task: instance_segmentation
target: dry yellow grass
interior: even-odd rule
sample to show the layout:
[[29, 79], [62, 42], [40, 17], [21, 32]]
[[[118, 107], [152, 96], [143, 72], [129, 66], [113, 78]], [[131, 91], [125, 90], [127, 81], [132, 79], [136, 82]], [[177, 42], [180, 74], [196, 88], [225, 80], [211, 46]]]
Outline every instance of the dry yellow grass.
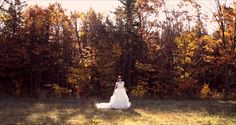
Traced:
[[22, 125], [81, 125], [85, 124], [88, 125], [236, 125], [236, 101], [177, 101], [155, 100], [131, 100], [132, 104], [132, 108], [125, 110], [120, 110], [106, 109], [100, 110], [95, 108], [94, 104], [98, 101], [94, 99], [52, 99], [47, 99], [43, 100], [20, 98], [22, 99], [11, 98], [9, 99], [0, 99], [0, 125], [15, 125], [13, 124]]

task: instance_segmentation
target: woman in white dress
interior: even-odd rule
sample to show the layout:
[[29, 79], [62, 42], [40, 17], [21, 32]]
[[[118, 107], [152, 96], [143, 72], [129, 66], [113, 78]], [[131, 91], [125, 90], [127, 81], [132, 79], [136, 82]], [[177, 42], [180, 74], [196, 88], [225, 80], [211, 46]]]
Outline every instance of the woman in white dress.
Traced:
[[110, 102], [106, 103], [97, 103], [96, 106], [98, 108], [106, 108], [121, 109], [126, 109], [130, 107], [131, 106], [131, 102], [130, 104], [129, 99], [126, 93], [126, 90], [124, 86], [124, 80], [123, 82], [121, 76], [118, 76], [118, 80], [115, 84], [115, 88], [113, 94], [110, 99]]

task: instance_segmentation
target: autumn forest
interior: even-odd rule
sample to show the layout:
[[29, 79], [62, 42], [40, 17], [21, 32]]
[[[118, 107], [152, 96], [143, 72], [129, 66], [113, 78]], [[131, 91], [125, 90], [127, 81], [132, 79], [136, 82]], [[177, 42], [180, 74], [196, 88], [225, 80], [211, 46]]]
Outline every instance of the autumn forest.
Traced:
[[[32, 6], [27, 5], [27, 1], [21, 0], [0, 0], [0, 96], [33, 97], [52, 97], [56, 96], [61, 97], [73, 96], [84, 97], [109, 97], [114, 89], [114, 85], [118, 75], [122, 75], [129, 97], [136, 97], [179, 98], [236, 98], [236, 2], [227, 5], [219, 0], [213, 1], [216, 7], [208, 16], [201, 11], [202, 6], [193, 0], [183, 0], [178, 3], [178, 8], [172, 9], [167, 7], [164, 0], [120, 0], [121, 6], [117, 7], [114, 12], [111, 12], [113, 16], [99, 13], [92, 9], [86, 12], [81, 12], [77, 11], [71, 12], [65, 10], [60, 3], [53, 3], [44, 8], [38, 5]], [[206, 21], [216, 24], [216, 28], [212, 33], [208, 33]], [[191, 7], [191, 12], [184, 9]]]

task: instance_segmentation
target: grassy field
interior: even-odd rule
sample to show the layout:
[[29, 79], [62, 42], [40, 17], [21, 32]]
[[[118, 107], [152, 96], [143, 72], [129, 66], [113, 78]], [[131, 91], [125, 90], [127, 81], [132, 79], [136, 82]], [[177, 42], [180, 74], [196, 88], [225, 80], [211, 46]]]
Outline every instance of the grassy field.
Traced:
[[132, 108], [126, 110], [122, 110], [106, 109], [100, 110], [95, 108], [94, 105], [99, 100], [95, 99], [79, 99], [71, 98], [36, 100], [38, 99], [16, 98], [0, 99], [0, 125], [32, 125], [36, 124], [49, 125], [78, 125], [82, 124], [91, 125], [104, 125], [172, 125], [236, 125], [236, 101], [211, 101], [207, 100], [203, 101], [190, 101], [186, 100], [182, 101], [166, 100], [150, 100], [146, 99], [140, 100], [131, 100], [132, 104]]

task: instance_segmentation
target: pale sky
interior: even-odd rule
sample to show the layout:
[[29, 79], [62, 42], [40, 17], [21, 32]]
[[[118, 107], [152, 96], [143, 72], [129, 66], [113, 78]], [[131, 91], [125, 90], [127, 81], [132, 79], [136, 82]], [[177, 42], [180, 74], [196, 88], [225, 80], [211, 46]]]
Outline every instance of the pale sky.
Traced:
[[[26, 0], [28, 5], [32, 5], [37, 4], [44, 7], [48, 6], [49, 3], [54, 3], [56, 2], [61, 3], [62, 7], [68, 11], [66, 12], [75, 11], [75, 10], [85, 12], [92, 8], [97, 12], [98, 12], [102, 13], [106, 15], [109, 14], [115, 10], [115, 8], [122, 4], [117, 0]], [[211, 11], [215, 11], [215, 0], [196, 0], [202, 7], [202, 12], [210, 16], [213, 16]], [[168, 8], [177, 8], [177, 3], [182, 0], [166, 0], [166, 1]], [[207, 28], [210, 34], [215, 29], [216, 25], [212, 24], [211, 25], [207, 25]], [[225, 1], [228, 5], [231, 3], [235, 2], [236, 0], [220, 0], [223, 4]], [[213, 17], [209, 17], [211, 18]]]
[[[69, 11], [73, 11], [76, 10], [80, 11], [85, 12], [90, 8], [92, 8], [98, 12], [107, 12], [115, 10], [116, 7], [122, 4], [117, 0], [26, 0], [29, 5], [32, 5], [37, 4], [42, 6], [46, 6], [50, 3], [54, 3], [57, 2], [62, 4], [63, 8], [64, 8]], [[215, 5], [215, 0], [196, 0], [197, 2], [201, 4], [204, 11], [209, 11], [209, 9], [214, 9]], [[166, 0], [168, 5], [173, 6], [173, 7], [182, 0]], [[224, 2], [226, 1], [229, 4], [236, 0], [221, 0], [219, 1]]]
[[112, 11], [114, 11], [117, 6], [122, 4], [117, 0], [27, 0], [27, 4], [30, 5], [39, 4], [37, 5], [44, 6], [48, 6], [49, 3], [54, 3], [56, 2], [61, 3], [63, 8], [70, 12], [71, 11], [76, 11], [74, 10], [85, 12], [91, 8], [93, 8], [96, 12], [105, 13], [103, 14], [108, 14]]

